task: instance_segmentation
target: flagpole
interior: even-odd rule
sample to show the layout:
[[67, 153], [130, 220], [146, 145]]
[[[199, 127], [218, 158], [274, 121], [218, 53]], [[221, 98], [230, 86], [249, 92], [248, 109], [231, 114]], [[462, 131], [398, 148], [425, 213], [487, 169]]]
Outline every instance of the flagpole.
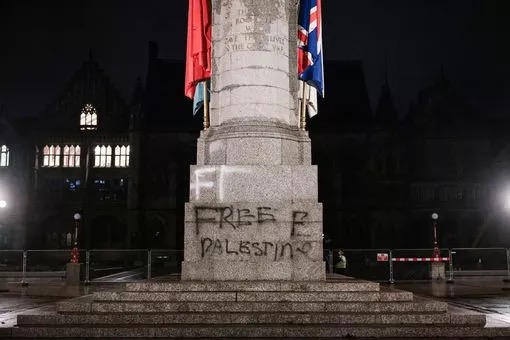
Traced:
[[303, 82], [302, 91], [302, 99], [300, 113], [300, 129], [304, 131], [306, 128], [306, 106], [307, 102], [306, 95], [306, 89], [307, 83], [305, 82]]
[[208, 129], [210, 125], [209, 118], [209, 95], [208, 90], [209, 82], [210, 81], [206, 80], [204, 85], [203, 88], [204, 93], [203, 94], [204, 101], [203, 106], [203, 125], [204, 131]]

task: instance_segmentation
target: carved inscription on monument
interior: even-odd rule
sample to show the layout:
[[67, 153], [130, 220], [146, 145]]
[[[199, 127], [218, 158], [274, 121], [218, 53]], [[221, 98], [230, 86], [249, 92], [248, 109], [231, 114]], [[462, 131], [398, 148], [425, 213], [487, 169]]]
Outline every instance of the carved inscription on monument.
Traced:
[[[200, 242], [200, 258], [216, 257], [249, 258], [263, 258], [275, 261], [286, 259], [292, 259], [296, 256], [303, 256], [308, 258], [313, 246], [308, 225], [308, 212], [296, 210], [291, 212], [290, 216], [278, 216], [277, 212], [270, 207], [261, 206], [254, 208], [235, 208], [231, 206], [202, 207], [198, 206], [195, 208], [196, 226], [196, 234]], [[261, 227], [277, 228], [276, 227], [284, 228], [287, 235], [284, 241], [277, 241], [266, 239], [251, 239], [245, 237], [249, 228], [259, 228]], [[225, 232], [226, 237], [210, 236], [211, 229]]]
[[248, 9], [242, 8], [233, 9], [225, 13], [223, 22], [228, 23], [223, 27], [225, 34], [222, 40], [224, 51], [228, 53], [240, 51], [270, 51], [282, 56], [288, 56], [288, 41], [284, 34], [278, 34], [279, 18], [265, 16], [258, 7]]

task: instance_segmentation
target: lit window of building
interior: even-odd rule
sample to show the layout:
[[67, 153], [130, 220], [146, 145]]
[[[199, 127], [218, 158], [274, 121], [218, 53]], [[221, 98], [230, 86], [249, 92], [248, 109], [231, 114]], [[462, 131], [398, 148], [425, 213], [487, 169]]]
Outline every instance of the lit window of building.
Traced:
[[59, 145], [53, 146], [55, 145], [45, 145], [43, 149], [43, 167], [59, 167], [60, 165], [61, 152], [61, 148]]
[[6, 145], [2, 145], [0, 148], [0, 167], [5, 167], [9, 166], [9, 149]]
[[115, 156], [114, 162], [114, 166], [117, 167], [128, 167], [129, 165], [130, 146], [129, 145], [125, 146], [125, 145], [121, 146], [117, 145], [115, 148], [114, 156]]
[[63, 167], [80, 167], [80, 146], [78, 145], [75, 146], [71, 145], [72, 146], [65, 145], [63, 149]]
[[91, 104], [86, 104], [81, 111], [80, 118], [80, 126], [81, 130], [97, 130], [98, 121], [96, 108]]
[[101, 167], [108, 168], [112, 166], [112, 150], [111, 146], [104, 146], [106, 145], [99, 146], [99, 145], [94, 148], [94, 167]]

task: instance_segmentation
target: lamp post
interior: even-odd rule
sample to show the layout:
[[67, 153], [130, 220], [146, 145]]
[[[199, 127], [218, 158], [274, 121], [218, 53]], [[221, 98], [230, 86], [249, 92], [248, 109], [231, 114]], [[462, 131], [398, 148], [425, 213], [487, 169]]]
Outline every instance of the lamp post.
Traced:
[[6, 208], [7, 206], [7, 201], [3, 200], [0, 200], [0, 209]]
[[438, 246], [437, 237], [437, 221], [439, 217], [440, 216], [436, 213], [432, 213], [431, 218], [432, 218], [433, 232], [433, 238], [434, 244], [433, 253], [433, 257], [437, 258], [440, 257], [440, 251]]
[[74, 243], [73, 250], [72, 248], [71, 255], [71, 263], [79, 263], [79, 259], [78, 238], [78, 234], [81, 217], [81, 213], [75, 213], [73, 217], [75, 222]]

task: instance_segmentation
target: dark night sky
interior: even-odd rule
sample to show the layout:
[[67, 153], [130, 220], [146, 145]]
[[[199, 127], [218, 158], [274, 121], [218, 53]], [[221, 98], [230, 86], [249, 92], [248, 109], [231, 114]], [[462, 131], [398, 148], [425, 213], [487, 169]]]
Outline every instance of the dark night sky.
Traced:
[[[510, 110], [510, 3], [506, 0], [323, 0], [323, 38], [326, 59], [359, 59], [363, 61], [373, 107], [375, 106], [383, 76], [384, 59], [387, 55], [389, 80], [400, 115], [404, 114], [419, 90], [433, 83], [438, 77], [442, 64], [447, 76], [467, 99], [487, 115], [506, 115]], [[0, 0], [0, 102], [5, 102], [8, 113], [16, 116], [37, 114], [62, 91], [72, 75], [88, 57], [89, 46], [93, 48], [94, 57], [126, 98], [132, 92], [136, 77], [146, 75], [148, 40], [154, 40], [159, 44], [161, 57], [172, 59], [184, 59], [187, 6], [186, 0], [91, 0], [87, 1], [27, 0]], [[335, 97], [326, 84], [327, 101]]]

